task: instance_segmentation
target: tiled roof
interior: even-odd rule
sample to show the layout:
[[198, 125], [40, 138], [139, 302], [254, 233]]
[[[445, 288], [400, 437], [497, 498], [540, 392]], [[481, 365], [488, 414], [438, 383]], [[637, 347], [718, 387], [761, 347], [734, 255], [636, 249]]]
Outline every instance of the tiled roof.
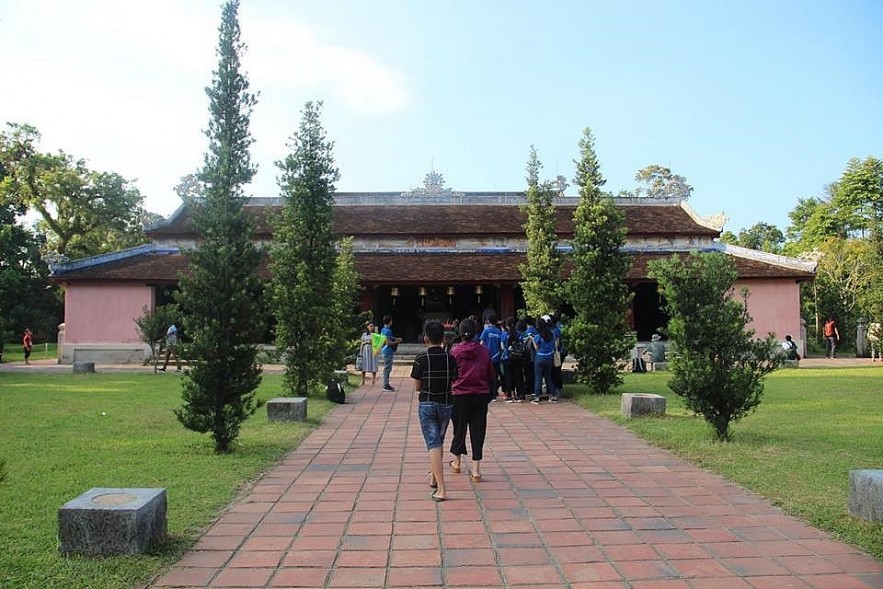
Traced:
[[[498, 236], [523, 235], [525, 218], [518, 206], [501, 204], [476, 205], [472, 204], [448, 204], [426, 205], [390, 204], [386, 205], [335, 205], [334, 210], [334, 231], [341, 235], [364, 236], [441, 235], [476, 236]], [[717, 237], [721, 232], [701, 224], [676, 202], [666, 204], [650, 203], [618, 205], [625, 215], [625, 222], [630, 236], [696, 236]], [[182, 207], [173, 217], [147, 230], [148, 236], [155, 238], [192, 238], [193, 233], [188, 209]], [[266, 239], [271, 233], [269, 218], [280, 206], [276, 200], [268, 200], [244, 209], [256, 219], [256, 237]], [[573, 216], [576, 206], [575, 199], [567, 198], [568, 204], [558, 204], [557, 231], [564, 238], [573, 234]]]
[[[355, 258], [356, 268], [367, 283], [433, 284], [495, 282], [515, 282], [520, 280], [519, 265], [526, 261], [523, 253], [490, 253], [356, 253]], [[87, 266], [57, 273], [52, 277], [57, 281], [135, 281], [156, 284], [174, 283], [187, 268], [185, 257], [178, 253], [139, 253], [128, 258], [122, 257], [100, 265]], [[740, 278], [789, 278], [799, 280], [812, 278], [812, 271], [767, 263], [763, 261], [733, 256]], [[627, 278], [631, 281], [646, 280], [648, 261], [668, 257], [671, 253], [648, 253], [633, 253], [633, 264]], [[264, 262], [259, 269], [259, 274], [264, 280], [270, 277]]]

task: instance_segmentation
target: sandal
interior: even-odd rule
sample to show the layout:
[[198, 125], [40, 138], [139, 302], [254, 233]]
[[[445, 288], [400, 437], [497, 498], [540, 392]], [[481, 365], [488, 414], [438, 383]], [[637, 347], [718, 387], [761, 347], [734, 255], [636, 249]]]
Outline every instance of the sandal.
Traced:
[[479, 482], [483, 479], [482, 478], [481, 474], [470, 473], [470, 477], [472, 482]]
[[458, 474], [461, 472], [461, 468], [459, 464], [455, 463], [457, 462], [453, 460], [449, 462], [449, 463], [451, 470], [454, 474]]
[[429, 472], [429, 487], [435, 489], [437, 489], [438, 485], [438, 483], [434, 478], [431, 472]]
[[441, 497], [437, 495], [437, 491], [433, 491], [430, 495], [430, 497], [433, 501], [437, 502], [441, 502], [445, 501], [445, 497]]

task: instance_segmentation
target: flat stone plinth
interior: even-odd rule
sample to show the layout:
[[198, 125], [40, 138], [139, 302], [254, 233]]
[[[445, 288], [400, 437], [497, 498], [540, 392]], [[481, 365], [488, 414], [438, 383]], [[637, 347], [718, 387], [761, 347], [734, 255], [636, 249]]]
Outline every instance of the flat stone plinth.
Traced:
[[649, 415], [660, 416], [665, 414], [666, 402], [666, 397], [655, 394], [631, 393], [624, 393], [621, 397], [621, 413], [624, 417], [629, 418], [644, 416]]
[[165, 489], [135, 488], [93, 488], [59, 508], [58, 517], [60, 552], [67, 554], [78, 554], [96, 556], [142, 553], [147, 551], [152, 542], [165, 538], [167, 527], [166, 520], [167, 502]]
[[267, 403], [267, 413], [268, 421], [272, 422], [281, 421], [305, 421], [307, 414], [307, 398], [303, 397], [281, 397], [270, 399]]
[[83, 373], [95, 373], [95, 362], [74, 362], [72, 370], [74, 374]]
[[652, 371], [669, 371], [669, 362], [651, 362]]
[[855, 517], [868, 521], [883, 521], [883, 470], [852, 470], [849, 474], [849, 513]]

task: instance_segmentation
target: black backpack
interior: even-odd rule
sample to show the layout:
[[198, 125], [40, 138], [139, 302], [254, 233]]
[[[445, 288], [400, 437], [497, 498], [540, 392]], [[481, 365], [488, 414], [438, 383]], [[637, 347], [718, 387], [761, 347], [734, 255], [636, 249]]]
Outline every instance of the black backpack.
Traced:
[[326, 389], [326, 396], [329, 401], [340, 404], [345, 404], [345, 390], [342, 384], [337, 380], [333, 379], [328, 381]]
[[509, 343], [508, 350], [510, 359], [517, 360], [524, 360], [529, 354], [524, 338], [520, 337], [516, 337]]

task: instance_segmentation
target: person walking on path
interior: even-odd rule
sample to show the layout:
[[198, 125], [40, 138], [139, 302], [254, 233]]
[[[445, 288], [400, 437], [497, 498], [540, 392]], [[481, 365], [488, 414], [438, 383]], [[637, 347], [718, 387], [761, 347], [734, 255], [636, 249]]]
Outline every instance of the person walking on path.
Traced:
[[22, 338], [22, 343], [24, 355], [24, 361], [26, 365], [30, 365], [29, 359], [31, 355], [33, 346], [33, 335], [30, 328], [25, 328]]
[[840, 334], [836, 322], [833, 317], [828, 316], [823, 328], [823, 332], [826, 348], [826, 356], [830, 359], [836, 358], [835, 357], [836, 346], [840, 339]]
[[497, 397], [498, 390], [502, 383], [501, 363], [503, 350], [501, 345], [502, 331], [497, 325], [497, 318], [495, 310], [491, 309], [485, 316], [484, 328], [479, 337], [480, 342], [489, 350], [496, 375], [491, 384], [489, 393], [492, 395], [492, 400]]
[[457, 364], [457, 379], [452, 383], [453, 411], [452, 418], [454, 431], [450, 449], [455, 458], [449, 462], [452, 472], [457, 473], [461, 472], [462, 456], [466, 454], [466, 434], [468, 429], [472, 452], [471, 470], [470, 475], [473, 482], [481, 481], [480, 463], [483, 458], [483, 450], [486, 434], [488, 405], [491, 399], [490, 387], [495, 377], [495, 371], [488, 349], [478, 341], [476, 337], [479, 325], [474, 319], [466, 319], [460, 323], [459, 329], [462, 341], [454, 347], [451, 353]]
[[883, 360], [883, 355], [881, 355], [881, 337], [883, 337], [883, 327], [880, 322], [871, 322], [868, 327], [867, 338], [869, 343], [872, 362], [876, 361], [878, 358]]
[[381, 350], [384, 362], [383, 381], [383, 390], [389, 392], [395, 391], [395, 389], [390, 383], [390, 376], [392, 371], [395, 352], [402, 339], [395, 337], [392, 330], [393, 320], [392, 316], [388, 314], [383, 317], [384, 325], [380, 332], [386, 339]]
[[177, 351], [178, 335], [178, 330], [177, 325], [174, 323], [168, 327], [165, 340], [165, 356], [163, 366], [157, 370], [162, 372], [166, 371], [170, 358], [174, 353], [176, 365], [176, 369], [179, 373], [181, 370], [181, 365], [179, 355]]
[[365, 325], [365, 330], [361, 337], [359, 355], [359, 368], [361, 372], [361, 385], [364, 386], [367, 381], [367, 374], [372, 373], [372, 386], [376, 385], [376, 376], [378, 368], [378, 359], [374, 352], [373, 343], [373, 336], [376, 328], [372, 320]]
[[444, 349], [444, 327], [439, 321], [431, 320], [424, 325], [424, 341], [427, 346], [426, 350], [418, 353], [413, 362], [411, 374], [418, 397], [418, 416], [426, 448], [429, 453], [429, 486], [434, 489], [430, 496], [436, 502], [445, 501], [446, 495], [443, 461], [443, 450], [446, 433], [453, 411], [452, 384], [457, 374], [456, 360]]

